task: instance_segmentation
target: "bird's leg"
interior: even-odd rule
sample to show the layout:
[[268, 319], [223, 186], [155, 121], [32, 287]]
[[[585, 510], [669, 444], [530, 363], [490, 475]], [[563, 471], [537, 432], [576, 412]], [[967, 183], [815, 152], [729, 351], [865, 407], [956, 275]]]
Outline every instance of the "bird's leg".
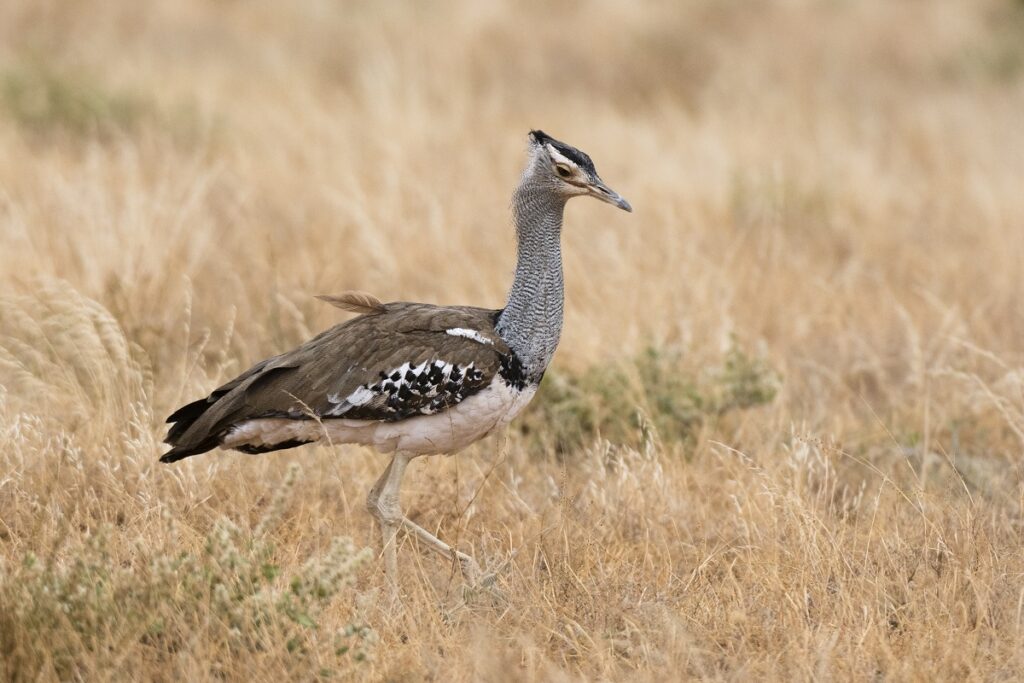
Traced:
[[479, 566], [472, 557], [451, 547], [419, 525], [403, 516], [401, 524], [409, 533], [414, 535], [430, 549], [451, 561], [457, 560], [460, 564], [464, 575], [471, 585], [475, 585], [481, 580], [481, 571]]
[[384, 472], [374, 485], [368, 495], [366, 505], [381, 527], [385, 571], [391, 585], [393, 592], [397, 593], [397, 533], [400, 527], [414, 535], [431, 550], [441, 555], [450, 561], [458, 561], [467, 580], [472, 584], [478, 583], [481, 577], [481, 571], [475, 560], [468, 555], [452, 548], [422, 527], [405, 517], [402, 511], [399, 498], [401, 480], [407, 465], [413, 456], [399, 451], [393, 458]]
[[405, 520], [400, 505], [399, 499], [401, 480], [407, 465], [412, 456], [399, 452], [393, 457], [388, 466], [369, 492], [366, 503], [367, 508], [380, 525], [382, 536], [382, 550], [386, 574], [393, 594], [397, 594], [398, 588], [397, 555], [397, 531]]

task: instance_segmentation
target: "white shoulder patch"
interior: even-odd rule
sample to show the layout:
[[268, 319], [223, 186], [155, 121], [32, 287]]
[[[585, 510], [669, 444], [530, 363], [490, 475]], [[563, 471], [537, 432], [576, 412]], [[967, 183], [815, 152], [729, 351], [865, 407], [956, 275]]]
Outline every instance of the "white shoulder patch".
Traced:
[[494, 342], [490, 339], [484, 336], [479, 332], [475, 330], [464, 328], [452, 328], [445, 331], [447, 335], [464, 337], [485, 345], [493, 345]]

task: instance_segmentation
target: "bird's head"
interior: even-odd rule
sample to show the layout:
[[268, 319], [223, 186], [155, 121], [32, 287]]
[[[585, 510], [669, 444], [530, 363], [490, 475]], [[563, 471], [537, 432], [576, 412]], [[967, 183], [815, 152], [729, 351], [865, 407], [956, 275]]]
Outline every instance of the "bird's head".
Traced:
[[577, 196], [588, 195], [618, 207], [628, 212], [632, 211], [630, 204], [601, 180], [590, 157], [580, 150], [553, 138], [539, 130], [534, 130], [530, 132], [531, 148], [531, 162], [527, 170], [535, 182], [541, 182], [551, 190], [567, 198]]

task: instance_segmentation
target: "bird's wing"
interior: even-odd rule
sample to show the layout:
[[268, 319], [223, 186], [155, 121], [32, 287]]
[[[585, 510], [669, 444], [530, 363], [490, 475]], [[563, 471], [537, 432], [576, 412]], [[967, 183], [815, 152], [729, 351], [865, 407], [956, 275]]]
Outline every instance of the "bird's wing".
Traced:
[[493, 329], [497, 311], [466, 307], [444, 307], [421, 304], [395, 303], [381, 305], [382, 309], [330, 328], [295, 350], [263, 361], [202, 399], [182, 407], [167, 419], [174, 423], [165, 440], [181, 453], [212, 449], [231, 426], [252, 418], [273, 417], [393, 421], [442, 411], [486, 387], [503, 365], [514, 361], [511, 352]]

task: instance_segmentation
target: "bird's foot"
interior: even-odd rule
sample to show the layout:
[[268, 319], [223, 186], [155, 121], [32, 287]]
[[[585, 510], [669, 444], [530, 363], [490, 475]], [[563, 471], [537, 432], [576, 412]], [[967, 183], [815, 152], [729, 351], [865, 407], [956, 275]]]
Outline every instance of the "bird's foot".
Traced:
[[478, 563], [472, 557], [456, 550], [456, 558], [459, 562], [462, 574], [469, 585], [477, 585], [483, 577], [483, 573]]
[[462, 569], [466, 582], [463, 588], [463, 600], [468, 603], [473, 601], [477, 598], [485, 596], [504, 602], [506, 598], [504, 591], [498, 586], [498, 572], [492, 571], [483, 571], [475, 561], [468, 557], [469, 562], [462, 561]]
[[467, 604], [478, 603], [481, 599], [485, 600], [489, 599], [492, 606], [497, 603], [503, 603], [507, 601], [506, 593], [497, 584], [497, 575], [493, 573], [487, 573], [481, 577], [477, 583], [473, 584], [464, 584], [462, 591], [462, 599]]

